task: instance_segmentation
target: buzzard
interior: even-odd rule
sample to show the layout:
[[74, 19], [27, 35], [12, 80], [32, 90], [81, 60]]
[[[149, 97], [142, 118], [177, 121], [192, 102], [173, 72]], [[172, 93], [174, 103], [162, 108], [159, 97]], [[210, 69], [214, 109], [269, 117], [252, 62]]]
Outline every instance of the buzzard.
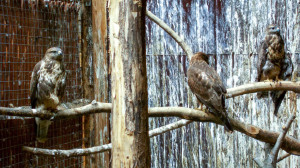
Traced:
[[227, 91], [220, 78], [216, 71], [208, 65], [208, 55], [201, 52], [197, 52], [191, 59], [190, 65], [187, 73], [188, 79], [188, 84], [191, 90], [196, 96], [199, 102], [205, 105], [209, 110], [213, 114], [221, 119], [225, 126], [228, 131], [234, 131], [229, 121], [227, 116], [227, 112], [225, 106], [225, 95]]
[[[272, 24], [267, 27], [266, 32], [265, 40], [261, 44], [259, 49], [258, 56], [257, 73], [258, 73], [256, 81], [274, 81], [287, 80], [291, 75], [293, 69], [291, 59], [285, 56], [284, 46], [284, 42], [280, 34], [280, 29], [276, 25]], [[272, 101], [274, 102], [274, 114], [277, 115], [278, 110], [286, 92], [280, 91], [271, 92]], [[259, 92], [256, 97], [260, 98], [265, 97], [269, 92]]]
[[[59, 105], [64, 94], [66, 79], [66, 75], [63, 63], [62, 62], [63, 58], [63, 54], [61, 49], [57, 47], [52, 47], [46, 51], [44, 58], [35, 65], [32, 75], [30, 85], [30, 93], [31, 105], [32, 109], [46, 110], [52, 112], [56, 111], [58, 106]], [[50, 119], [42, 119], [37, 117], [35, 118], [37, 126], [37, 140], [42, 143], [47, 140], [47, 136], [48, 128], [51, 123]]]

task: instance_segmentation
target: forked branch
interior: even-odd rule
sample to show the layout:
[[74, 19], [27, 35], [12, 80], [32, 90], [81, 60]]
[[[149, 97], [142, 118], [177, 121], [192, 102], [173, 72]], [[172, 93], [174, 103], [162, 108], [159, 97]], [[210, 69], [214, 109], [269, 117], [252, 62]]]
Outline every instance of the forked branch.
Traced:
[[[149, 116], [152, 117], [177, 117], [184, 118], [190, 120], [202, 122], [210, 122], [215, 123], [220, 125], [224, 124], [217, 118], [213, 115], [209, 113], [205, 113], [205, 112], [193, 109], [181, 107], [156, 107], [154, 108], [149, 108]], [[244, 123], [239, 120], [231, 118], [229, 118], [230, 122], [233, 127], [233, 129], [249, 136], [260, 141], [274, 145], [279, 136], [279, 132], [270, 131], [263, 129], [260, 128], [256, 126]], [[285, 136], [282, 143], [281, 148], [287, 152], [292, 154], [295, 155], [300, 155], [300, 141], [290, 136]]]
[[[36, 148], [25, 146], [24, 145], [23, 150], [29, 152], [33, 154], [39, 155], [58, 156], [64, 156], [68, 157], [75, 156], [81, 156], [104, 152], [112, 149], [112, 145], [111, 143], [105, 145], [97, 146], [89, 148], [81, 149], [62, 150], [54, 149], [50, 149]], [[187, 125], [193, 121], [191, 121], [183, 119], [178, 121], [149, 131], [149, 137], [153, 137], [164, 133]]]
[[279, 136], [276, 142], [276, 143], [268, 155], [265, 161], [263, 162], [261, 161], [257, 158], [254, 159], [257, 164], [262, 168], [275, 168], [278, 161], [277, 159], [280, 148], [284, 141], [284, 139], [292, 123], [295, 118], [295, 114], [293, 114], [288, 120], [286, 125], [283, 128], [283, 130]]
[[[59, 118], [65, 118], [73, 116], [78, 116], [90, 114], [95, 113], [110, 113], [111, 109], [111, 103], [102, 103], [93, 101], [91, 104], [85, 106], [60, 110], [54, 113], [49, 113], [46, 111], [31, 110], [33, 109], [26, 107], [8, 108], [4, 107], [0, 107], [0, 115], [18, 116], [23, 117], [29, 117], [52, 118], [50, 117]], [[258, 82], [250, 84], [243, 85], [233, 88], [228, 89], [226, 97], [229, 98], [235, 97], [243, 94], [247, 94], [261, 91], [282, 90], [286, 90], [293, 91], [300, 94], [300, 82], [281, 81], [283, 82]]]
[[191, 48], [187, 45], [181, 37], [179, 37], [179, 35], [174, 31], [164, 22], [152, 13], [150, 11], [146, 10], [146, 15], [153, 21], [168, 33], [182, 48], [186, 53], [188, 56], [190, 60], [193, 55], [193, 52]]

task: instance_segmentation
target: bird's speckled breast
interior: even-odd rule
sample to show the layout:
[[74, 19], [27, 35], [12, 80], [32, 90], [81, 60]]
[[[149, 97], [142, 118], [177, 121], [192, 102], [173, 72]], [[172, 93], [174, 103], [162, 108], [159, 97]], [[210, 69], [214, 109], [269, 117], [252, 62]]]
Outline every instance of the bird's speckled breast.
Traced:
[[281, 37], [276, 35], [268, 35], [267, 37], [266, 35], [266, 40], [268, 43], [268, 59], [276, 62], [281, 61], [283, 59], [284, 59], [285, 54], [284, 51], [284, 43]]

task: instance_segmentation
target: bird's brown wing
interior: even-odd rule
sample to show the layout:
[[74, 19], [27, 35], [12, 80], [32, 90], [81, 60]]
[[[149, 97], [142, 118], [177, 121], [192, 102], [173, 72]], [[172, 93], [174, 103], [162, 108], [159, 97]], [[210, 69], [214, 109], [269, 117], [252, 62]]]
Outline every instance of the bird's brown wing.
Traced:
[[61, 74], [59, 79], [58, 80], [57, 87], [56, 85], [57, 89], [56, 87], [57, 91], [57, 95], [61, 103], [62, 98], [63, 98], [66, 85], [66, 73], [64, 68], [62, 64], [62, 74]]
[[267, 57], [267, 47], [268, 47], [266, 42], [264, 41], [263, 41], [260, 46], [259, 49], [258, 53], [257, 68], [257, 76], [256, 80], [258, 83], [261, 79], [261, 76], [263, 72], [263, 66], [265, 65]]
[[216, 71], [204, 62], [198, 62], [191, 65], [190, 66], [188, 72], [188, 83], [192, 91], [196, 96], [199, 101], [209, 108], [212, 113], [221, 119], [224, 123], [227, 130], [232, 131], [233, 131], [233, 129], [228, 119], [227, 114], [225, 107], [225, 97], [226, 89]]
[[192, 91], [202, 103], [213, 110], [221, 111], [224, 109], [222, 101], [222, 94], [226, 93], [226, 90], [219, 77], [217, 73], [210, 67], [206, 64], [206, 63], [202, 62], [200, 63], [196, 63], [190, 66], [188, 72], [188, 83]]
[[34, 68], [32, 74], [30, 84], [30, 92], [31, 106], [32, 108], [36, 108], [37, 100], [37, 87], [39, 75], [39, 73], [38, 73], [40, 69], [41, 65], [41, 61], [37, 63]]
[[[285, 56], [285, 58], [283, 62], [282, 63], [280, 77], [280, 79], [285, 80], [290, 80], [293, 70], [293, 65], [290, 57], [289, 56]], [[273, 91], [271, 92], [271, 96], [274, 106], [274, 114], [277, 116], [279, 108], [285, 96], [286, 92], [287, 91]]]

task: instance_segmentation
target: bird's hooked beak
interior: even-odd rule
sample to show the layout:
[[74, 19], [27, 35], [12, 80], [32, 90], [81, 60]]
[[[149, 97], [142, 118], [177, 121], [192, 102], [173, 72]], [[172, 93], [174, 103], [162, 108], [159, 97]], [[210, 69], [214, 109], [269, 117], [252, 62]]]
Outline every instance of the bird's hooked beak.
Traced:
[[280, 32], [280, 30], [278, 26], [274, 31], [278, 33]]
[[63, 54], [61, 50], [60, 50], [56, 53], [58, 53], [57, 59], [60, 60], [62, 60]]

